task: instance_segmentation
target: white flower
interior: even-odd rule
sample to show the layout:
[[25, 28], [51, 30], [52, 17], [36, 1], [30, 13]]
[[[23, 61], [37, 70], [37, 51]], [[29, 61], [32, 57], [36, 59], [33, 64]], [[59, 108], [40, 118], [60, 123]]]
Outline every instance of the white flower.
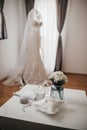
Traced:
[[49, 75], [49, 79], [55, 84], [59, 85], [63, 85], [63, 84], [68, 82], [68, 79], [66, 75], [61, 71], [56, 71], [54, 72], [53, 72]]

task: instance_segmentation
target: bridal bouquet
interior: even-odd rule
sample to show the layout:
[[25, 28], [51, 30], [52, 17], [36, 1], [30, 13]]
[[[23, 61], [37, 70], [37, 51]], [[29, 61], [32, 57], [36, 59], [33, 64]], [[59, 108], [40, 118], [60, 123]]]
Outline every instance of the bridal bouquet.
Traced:
[[52, 72], [49, 76], [49, 78], [55, 86], [62, 86], [63, 84], [68, 82], [68, 79], [66, 75], [61, 71], [54, 71], [56, 72]]

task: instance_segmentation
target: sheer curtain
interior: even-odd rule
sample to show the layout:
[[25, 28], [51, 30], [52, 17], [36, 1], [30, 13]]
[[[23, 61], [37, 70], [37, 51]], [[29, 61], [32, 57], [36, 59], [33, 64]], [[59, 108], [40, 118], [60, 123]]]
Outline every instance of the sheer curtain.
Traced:
[[53, 71], [54, 71], [55, 64], [56, 52], [58, 38], [57, 23], [56, 14], [57, 16], [56, 11], [56, 0], [35, 0], [35, 4], [34, 8], [39, 9], [37, 10], [41, 13], [43, 21], [43, 24], [41, 28], [41, 53], [44, 64], [48, 74]]

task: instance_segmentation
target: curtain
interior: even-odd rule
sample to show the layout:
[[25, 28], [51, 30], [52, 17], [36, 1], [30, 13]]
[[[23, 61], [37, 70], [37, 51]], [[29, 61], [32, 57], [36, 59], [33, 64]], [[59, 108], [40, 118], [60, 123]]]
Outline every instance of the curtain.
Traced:
[[27, 16], [28, 14], [28, 13], [34, 6], [34, 0], [25, 0], [26, 12]]
[[0, 0], [0, 40], [6, 39], [7, 37], [7, 32], [5, 20], [3, 9], [4, 7], [4, 0]]
[[58, 43], [56, 57], [55, 70], [54, 71], [62, 70], [62, 38], [61, 33], [64, 25], [66, 13], [68, 0], [56, 0], [57, 6], [57, 25], [59, 34]]
[[54, 71], [55, 65], [56, 55], [56, 51], [54, 51], [58, 49], [56, 49], [57, 47], [58, 36], [57, 23], [57, 17], [56, 4], [56, 0], [35, 0], [35, 3], [34, 8], [35, 8], [41, 13], [42, 17], [42, 21], [43, 23], [41, 29], [41, 53], [43, 62], [45, 66], [46, 70], [48, 74]]

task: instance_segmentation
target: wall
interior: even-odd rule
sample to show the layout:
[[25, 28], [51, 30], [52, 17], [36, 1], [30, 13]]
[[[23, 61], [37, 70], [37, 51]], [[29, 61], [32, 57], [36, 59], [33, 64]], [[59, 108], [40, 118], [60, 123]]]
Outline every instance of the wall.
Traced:
[[[1, 40], [0, 43], [0, 79], [4, 78], [14, 67], [17, 59], [18, 52], [18, 48], [21, 43], [22, 34], [24, 26], [24, 15], [25, 17], [24, 12], [25, 12], [24, 10], [24, 6], [23, 2], [22, 4], [23, 0], [5, 0], [4, 8], [4, 12], [6, 21], [7, 31], [8, 35], [8, 39], [4, 40]], [[22, 16], [23, 14], [23, 18]]]
[[67, 12], [66, 22], [65, 25], [64, 30], [66, 33], [67, 34], [62, 33], [64, 34], [63, 37], [65, 38], [65, 42], [62, 44], [64, 44], [63, 47], [63, 69], [65, 72], [76, 73], [87, 74], [87, 0], [69, 0], [69, 4]]

